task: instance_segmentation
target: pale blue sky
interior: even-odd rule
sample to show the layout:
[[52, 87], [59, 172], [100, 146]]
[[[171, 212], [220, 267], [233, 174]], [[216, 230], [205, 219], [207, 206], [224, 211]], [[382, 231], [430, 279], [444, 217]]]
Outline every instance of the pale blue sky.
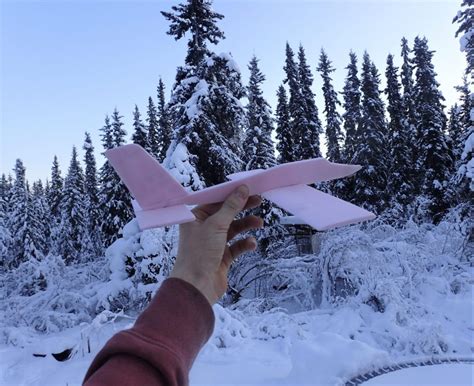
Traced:
[[[144, 114], [148, 95], [155, 96], [158, 77], [162, 76], [169, 92], [174, 78], [176, 66], [182, 64], [185, 56], [185, 42], [176, 42], [166, 34], [167, 24], [158, 11], [167, 10], [178, 1], [93, 1], [89, 0], [57, 1], [17, 1], [1, 0], [1, 101], [0, 172], [10, 172], [17, 157], [25, 162], [28, 180], [49, 177], [53, 156], [57, 154], [64, 175], [68, 166], [72, 145], [82, 146], [85, 131], [91, 132], [96, 150], [100, 151], [99, 131], [106, 113], [111, 113], [115, 105], [125, 118], [127, 132], [131, 134], [131, 114], [136, 103]], [[287, 39], [295, 50], [300, 42], [304, 45], [314, 74], [320, 48], [324, 47], [337, 69], [334, 77], [337, 90], [342, 90], [349, 50], [353, 49], [359, 56], [367, 49], [381, 72], [385, 72], [385, 60], [389, 52], [395, 54], [399, 66], [400, 39], [404, 35], [412, 42], [416, 35], [426, 35], [435, 53], [434, 63], [448, 106], [458, 98], [453, 87], [460, 83], [465, 64], [451, 21], [459, 8], [459, 0], [431, 1], [402, 0], [396, 1], [376, 1], [336, 0], [330, 1], [216, 0], [213, 8], [226, 16], [220, 24], [227, 37], [216, 50], [231, 52], [242, 70], [244, 79], [247, 83], [247, 64], [253, 54], [259, 56], [261, 68], [267, 77], [264, 87], [265, 94], [274, 109], [276, 89], [283, 79], [284, 49]], [[321, 114], [323, 108], [320, 88], [322, 79], [316, 74], [314, 89]]]

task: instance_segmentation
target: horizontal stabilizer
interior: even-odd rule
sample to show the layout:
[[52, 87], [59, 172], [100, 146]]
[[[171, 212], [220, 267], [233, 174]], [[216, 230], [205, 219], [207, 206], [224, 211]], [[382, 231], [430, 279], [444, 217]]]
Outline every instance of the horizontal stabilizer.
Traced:
[[191, 211], [186, 205], [180, 205], [148, 210], [142, 210], [137, 206], [134, 205], [135, 213], [140, 229], [142, 230], [164, 226], [189, 222], [195, 220], [195, 217]]
[[265, 192], [262, 196], [288, 211], [316, 229], [321, 231], [359, 222], [374, 219], [376, 215], [364, 209], [345, 201], [305, 185], [294, 185], [289, 187], [280, 188]]

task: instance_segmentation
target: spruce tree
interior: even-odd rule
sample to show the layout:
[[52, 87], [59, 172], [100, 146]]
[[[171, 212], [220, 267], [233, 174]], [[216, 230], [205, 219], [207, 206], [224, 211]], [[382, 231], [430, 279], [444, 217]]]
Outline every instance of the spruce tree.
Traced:
[[293, 162], [295, 159], [294, 153], [295, 141], [291, 131], [289, 108], [286, 91], [283, 85], [280, 85], [277, 92], [277, 98], [278, 98], [276, 110], [276, 133], [277, 142], [276, 147], [278, 151], [278, 163], [284, 163]]
[[[99, 197], [102, 219], [100, 226], [103, 246], [107, 247], [119, 237], [124, 226], [132, 217], [132, 210], [128, 191], [113, 168], [107, 160], [101, 168], [99, 177], [100, 183]], [[114, 116], [112, 125], [108, 117], [105, 120], [105, 124], [102, 129], [102, 143], [105, 150], [124, 144], [126, 132], [122, 127], [121, 117], [118, 112]]]
[[154, 104], [153, 100], [150, 96], [148, 100], [147, 115], [147, 142], [148, 146], [147, 148], [148, 152], [158, 159], [161, 153], [160, 144], [160, 136], [158, 122], [156, 106]]
[[337, 108], [340, 104], [332, 83], [331, 73], [336, 71], [324, 50], [322, 48], [317, 69], [320, 73], [323, 80], [323, 93], [325, 104], [325, 108], [324, 112], [326, 116], [326, 141], [327, 151], [326, 158], [333, 162], [341, 162], [342, 158], [341, 156], [340, 143], [342, 141], [341, 118]]
[[191, 38], [188, 42], [188, 50], [185, 62], [186, 65], [193, 67], [199, 66], [201, 62], [210, 52], [207, 47], [207, 42], [216, 44], [222, 39], [224, 39], [224, 34], [217, 25], [217, 21], [223, 19], [224, 16], [212, 10], [212, 0], [187, 0], [187, 1], [172, 7], [172, 12], [160, 12], [170, 23], [170, 27], [167, 33], [175, 38], [175, 40], [179, 40], [190, 32]]
[[[361, 99], [360, 80], [358, 74], [357, 57], [355, 53], [351, 51], [349, 55], [350, 63], [346, 66], [347, 72], [342, 93], [343, 97], [343, 116], [342, 114], [344, 133], [344, 143], [341, 152], [341, 157], [344, 163], [354, 163], [354, 156], [356, 152], [357, 140], [357, 129], [360, 124], [361, 116]], [[350, 201], [353, 200], [355, 189], [355, 176], [338, 180], [338, 194], [343, 198]]]
[[52, 217], [59, 218], [60, 216], [60, 208], [62, 196], [63, 184], [63, 180], [59, 166], [57, 156], [54, 156], [53, 163], [51, 171], [51, 181], [49, 190], [48, 201]]
[[25, 231], [23, 237], [23, 261], [39, 261], [43, 259], [46, 248], [45, 236], [43, 224], [41, 222], [45, 220], [40, 218], [40, 213], [35, 211], [36, 209], [33, 194], [30, 189], [28, 181], [26, 184], [26, 216], [24, 225]]
[[64, 182], [61, 173], [58, 160], [56, 156], [54, 156], [51, 172], [51, 180], [47, 195], [47, 202], [50, 209], [50, 234], [49, 249], [52, 254], [59, 254], [59, 235], [60, 231], [59, 227], [61, 220], [61, 205], [63, 194], [63, 186]]
[[254, 56], [251, 60], [249, 66], [250, 74], [249, 85], [247, 89], [248, 104], [246, 108], [248, 126], [245, 134], [244, 149], [244, 158], [246, 165], [245, 170], [264, 169], [275, 166], [276, 163], [271, 135], [273, 128], [273, 120], [268, 102], [264, 99], [261, 87], [265, 77], [258, 67], [258, 59]]
[[29, 258], [25, 253], [25, 241], [29, 239], [29, 225], [28, 210], [27, 206], [28, 202], [28, 194], [26, 186], [25, 172], [25, 168], [21, 160], [17, 158], [14, 170], [15, 177], [11, 192], [10, 213], [8, 217], [8, 222], [7, 226], [12, 237], [10, 245], [9, 252], [5, 265], [10, 268], [18, 267], [23, 262]]
[[208, 50], [207, 43], [215, 44], [224, 36], [215, 23], [223, 16], [211, 11], [211, 2], [204, 0], [188, 0], [187, 2], [172, 8], [174, 12], [162, 12], [171, 23], [168, 33], [178, 40], [189, 32], [191, 36], [189, 41], [185, 67], [179, 67], [169, 106], [175, 130], [168, 158], [165, 162], [166, 167], [188, 188], [196, 189], [203, 184], [211, 185], [225, 181], [227, 175], [242, 169], [242, 131], [245, 115], [239, 100], [244, 96], [245, 92], [238, 67], [229, 54], [216, 55]]
[[291, 158], [295, 161], [301, 159], [301, 134], [303, 130], [304, 120], [304, 107], [301, 93], [298, 68], [294, 58], [294, 53], [288, 42], [286, 43], [285, 54], [286, 56], [284, 69], [286, 76], [284, 81], [288, 86], [289, 91], [288, 110], [290, 119], [289, 124], [290, 132], [288, 135], [293, 138], [292, 145], [293, 143], [293, 149], [291, 149]]
[[311, 72], [310, 67], [307, 63], [304, 48], [300, 45], [298, 53], [298, 78], [301, 95], [301, 100], [303, 109], [302, 124], [299, 128], [299, 146], [297, 155], [299, 159], [307, 159], [321, 157], [319, 134], [322, 133], [322, 127], [318, 115], [318, 110], [315, 101], [315, 96], [311, 88], [313, 83], [313, 76]]
[[140, 113], [137, 105], [135, 105], [133, 116], [133, 125], [134, 131], [132, 135], [132, 142], [139, 145], [145, 149], [148, 149], [148, 132], [146, 127], [142, 121]]
[[471, 116], [471, 112], [474, 107], [474, 101], [467, 76], [466, 75], [463, 77], [463, 81], [462, 85], [455, 87], [459, 94], [460, 94], [459, 99], [459, 116], [460, 122], [463, 128], [462, 133], [464, 138], [472, 122]]
[[474, 161], [473, 157], [474, 147], [474, 94], [470, 89], [467, 76], [464, 76], [462, 85], [456, 88], [460, 94], [460, 105], [458, 111], [459, 126], [458, 130], [449, 130], [453, 141], [453, 147], [455, 162], [455, 179], [458, 185], [458, 189], [462, 197], [469, 198], [469, 190], [474, 190], [474, 182], [471, 183], [472, 187], [470, 189], [468, 181], [470, 177], [472, 182], [474, 170]]
[[50, 228], [50, 209], [47, 203], [45, 191], [41, 180], [34, 182], [32, 188], [32, 192], [30, 196], [31, 204], [31, 225], [33, 233], [33, 240], [36, 245], [36, 250], [41, 253], [40, 257], [47, 255], [49, 250]]
[[462, 112], [460, 108], [456, 102], [450, 109], [448, 115], [448, 125], [447, 127], [448, 133], [452, 142], [453, 155], [455, 162], [460, 162], [461, 160], [462, 149], [464, 144], [462, 143], [464, 126], [463, 128]]
[[458, 24], [458, 29], [456, 32], [456, 37], [460, 37], [461, 49], [466, 55], [467, 63], [466, 74], [471, 77], [471, 82], [474, 82], [474, 0], [462, 0], [461, 9], [452, 21]]
[[410, 134], [410, 129], [404, 115], [404, 107], [401, 92], [401, 87], [398, 76], [398, 68], [394, 66], [393, 55], [389, 54], [387, 58], [387, 67], [385, 72], [387, 83], [386, 92], [388, 104], [387, 108], [389, 115], [388, 136], [387, 140], [389, 151], [389, 161], [387, 191], [390, 199], [392, 209], [397, 217], [403, 214], [408, 204], [413, 201], [414, 195], [414, 187], [412, 183], [412, 160], [410, 156], [410, 150], [412, 138]]
[[417, 114], [417, 125], [419, 156], [417, 167], [418, 175], [421, 176], [420, 181], [421, 192], [429, 201], [428, 214], [433, 220], [438, 221], [449, 206], [449, 198], [446, 194], [449, 177], [453, 168], [453, 157], [445, 135], [446, 127], [446, 118], [442, 102], [444, 98], [441, 94], [432, 62], [433, 52], [429, 50], [426, 38], [416, 37], [414, 45], [414, 62], [416, 70], [415, 75], [416, 82], [414, 92], [415, 103]]
[[100, 208], [96, 161], [94, 154], [94, 149], [90, 135], [87, 131], [86, 133], [83, 148], [85, 152], [84, 159], [85, 170], [84, 179], [84, 186], [85, 232], [83, 236], [85, 239], [83, 242], [82, 254], [87, 259], [88, 256], [98, 256], [102, 251], [102, 243], [100, 231], [101, 221], [102, 221]]
[[11, 179], [10, 181], [11, 177], [10, 175], [8, 179], [4, 173], [2, 173], [2, 175], [0, 179], [0, 209], [5, 215], [5, 216], [9, 213], [10, 209], [11, 194], [12, 194], [11, 190], [12, 188]]
[[114, 148], [112, 127], [110, 121], [109, 115], [105, 115], [104, 126], [99, 130], [102, 132], [101, 137], [104, 150], [108, 150]]
[[112, 133], [111, 131], [112, 138], [112, 142], [114, 147], [122, 146], [125, 142], [126, 131], [123, 128], [124, 123], [122, 122], [122, 118], [123, 118], [119, 113], [117, 109], [115, 108], [113, 113], [112, 116]]
[[11, 188], [8, 183], [8, 181], [5, 175], [6, 174], [2, 174], [0, 181], [0, 271], [7, 270], [7, 262], [11, 241], [11, 236], [10, 232], [8, 228], [8, 216], [10, 212], [10, 204]]
[[[474, 191], [474, 93], [470, 92], [469, 103], [462, 103], [470, 106], [469, 120], [466, 119], [467, 125], [465, 131], [465, 135], [463, 140], [464, 146], [461, 156], [461, 163], [457, 170], [457, 177], [460, 190], [470, 197], [468, 191]], [[458, 29], [456, 32], [456, 37], [460, 37], [461, 51], [465, 52], [467, 61], [466, 74], [469, 78], [470, 85], [474, 85], [474, 0], [462, 0], [461, 9], [456, 16], [453, 21], [458, 24]]]
[[66, 264], [79, 263], [81, 260], [82, 240], [86, 229], [86, 225], [84, 197], [84, 177], [82, 169], [78, 159], [76, 148], [73, 147], [71, 159], [68, 171], [64, 184], [63, 199], [61, 207], [61, 223], [60, 246], [59, 251]]
[[[258, 59], [254, 56], [251, 60], [249, 65], [250, 75], [249, 84], [247, 88], [248, 104], [246, 107], [248, 127], [245, 134], [244, 149], [246, 170], [265, 169], [275, 166], [276, 162], [271, 134], [273, 130], [273, 121], [269, 104], [264, 98], [262, 93], [261, 86], [265, 78], [258, 66]], [[279, 212], [269, 201], [264, 200], [260, 207], [254, 211], [255, 214], [264, 219], [265, 229], [257, 231], [257, 236], [260, 240], [259, 244], [261, 249], [265, 254], [271, 240], [271, 237], [278, 233], [274, 226], [279, 218]]]
[[361, 117], [361, 99], [360, 80], [358, 76], [357, 57], [354, 52], [350, 52], [350, 62], [346, 68], [348, 72], [345, 80], [345, 84], [343, 90], [343, 107], [344, 111], [343, 116], [345, 136], [343, 155], [344, 162], [352, 163], [356, 151], [357, 135], [357, 129], [360, 123]]
[[357, 173], [354, 198], [355, 202], [376, 213], [380, 213], [386, 208], [387, 202], [386, 188], [388, 163], [386, 157], [386, 141], [387, 131], [384, 106], [380, 93], [380, 78], [377, 70], [366, 51], [363, 58], [361, 81], [362, 101], [362, 114], [359, 127], [357, 129], [356, 140], [356, 151], [353, 158], [356, 163], [363, 166], [362, 170]]
[[166, 156], [167, 151], [170, 145], [172, 137], [172, 133], [171, 122], [168, 109], [166, 104], [165, 95], [165, 87], [163, 82], [160, 77], [159, 82], [157, 89], [157, 99], [158, 97], [157, 110], [158, 123], [160, 130], [160, 148], [159, 161], [163, 162]]
[[[408, 155], [412, 161], [411, 164], [414, 165], [419, 157], [417, 142], [419, 137], [416, 126], [417, 120], [417, 116], [415, 102], [415, 95], [413, 71], [413, 60], [410, 55], [412, 51], [409, 46], [407, 38], [402, 38], [401, 47], [401, 52], [402, 62], [401, 71], [402, 99], [404, 127], [406, 127], [408, 136], [412, 139], [408, 148]], [[412, 184], [416, 183], [415, 175], [412, 174], [411, 179]]]

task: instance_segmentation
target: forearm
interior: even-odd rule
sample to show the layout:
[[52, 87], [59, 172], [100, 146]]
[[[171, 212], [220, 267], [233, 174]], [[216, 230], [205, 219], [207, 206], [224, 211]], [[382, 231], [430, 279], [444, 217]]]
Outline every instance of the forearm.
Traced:
[[132, 329], [123, 331], [115, 335], [98, 354], [91, 365], [85, 377], [84, 384], [88, 386], [94, 385], [115, 384], [127, 385], [136, 384], [159, 385], [188, 385], [188, 374], [193, 362], [199, 351], [211, 335], [214, 324], [214, 315], [208, 301], [200, 291], [190, 284], [180, 279], [172, 278], [165, 281], [146, 310], [140, 316]]

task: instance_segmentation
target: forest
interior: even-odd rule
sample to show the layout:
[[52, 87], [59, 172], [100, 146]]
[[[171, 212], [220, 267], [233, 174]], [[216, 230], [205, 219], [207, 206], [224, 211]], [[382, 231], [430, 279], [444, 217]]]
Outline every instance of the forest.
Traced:
[[[422, 355], [471, 355], [469, 311], [474, 252], [472, 200], [474, 188], [474, 1], [464, 0], [454, 18], [466, 63], [465, 76], [459, 80], [457, 103], [447, 107], [437, 79], [430, 42], [421, 35], [410, 41], [400, 35], [400, 51], [388, 54], [385, 68], [377, 68], [367, 51], [360, 58], [354, 51], [347, 52], [347, 67], [336, 71], [328, 54], [321, 49], [317, 63], [310, 63], [304, 47], [286, 44], [282, 83], [275, 92], [278, 104], [270, 106], [261, 88], [266, 78], [255, 55], [247, 63], [250, 75], [246, 85], [231, 53], [216, 53], [213, 46], [226, 37], [218, 22], [225, 16], [214, 11], [211, 0], [185, 0], [160, 14], [169, 22], [169, 38], [187, 41], [186, 57], [176, 70], [175, 81], [169, 91], [160, 78], [154, 95], [148, 97], [146, 112], [134, 106], [133, 127], [125, 127], [121, 113], [117, 109], [101, 123], [101, 144], [92, 143], [90, 132], [84, 132], [84, 142], [72, 148], [68, 168], [53, 159], [49, 178], [30, 182], [25, 177], [27, 166], [18, 158], [11, 172], [0, 177], [0, 343], [18, 348], [44, 334], [55, 334], [83, 325], [79, 347], [94, 340], [92, 333], [108, 323], [137, 316], [171, 271], [177, 252], [178, 226], [141, 231], [134, 218], [130, 194], [109, 163], [97, 164], [94, 148], [106, 150], [128, 143], [138, 143], [156, 158], [189, 192], [224, 182], [229, 174], [322, 156], [332, 162], [363, 165], [354, 177], [317, 184], [317, 188], [377, 213], [377, 220], [320, 233], [308, 227], [285, 222], [286, 212], [266, 200], [254, 213], [264, 218], [265, 228], [253, 232], [259, 243], [256, 251], [240, 258], [231, 268], [228, 292], [214, 309], [219, 323], [207, 351], [241, 347], [243, 341], [293, 336], [303, 324], [332, 325], [350, 319], [349, 327], [334, 327], [331, 333], [399, 359]], [[368, 349], [364, 349], [366, 364], [337, 373], [343, 378], [383, 361]], [[335, 89], [334, 77], [345, 77], [343, 90]], [[317, 107], [315, 93], [323, 95], [324, 105]], [[459, 296], [459, 305], [452, 303], [452, 296]]]

